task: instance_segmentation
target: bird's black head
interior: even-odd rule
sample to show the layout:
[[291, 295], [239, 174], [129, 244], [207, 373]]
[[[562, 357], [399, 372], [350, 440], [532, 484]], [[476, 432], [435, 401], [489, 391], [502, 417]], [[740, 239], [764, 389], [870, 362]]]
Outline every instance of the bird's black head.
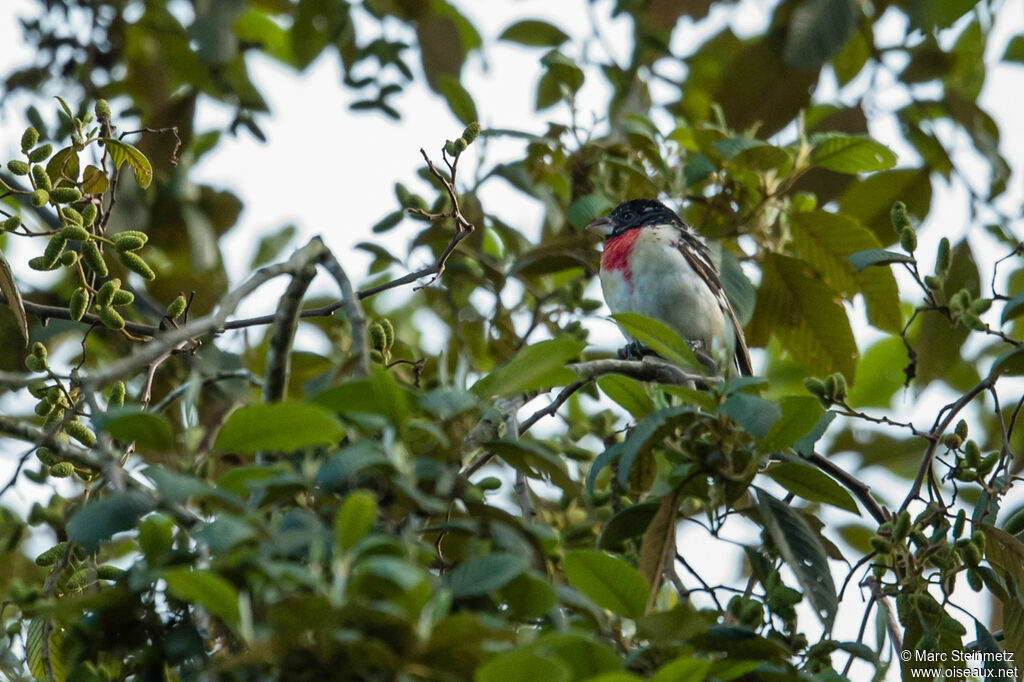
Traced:
[[592, 222], [586, 227], [608, 238], [615, 237], [631, 229], [654, 225], [683, 225], [682, 221], [676, 213], [659, 201], [654, 199], [633, 199], [620, 204], [608, 215]]

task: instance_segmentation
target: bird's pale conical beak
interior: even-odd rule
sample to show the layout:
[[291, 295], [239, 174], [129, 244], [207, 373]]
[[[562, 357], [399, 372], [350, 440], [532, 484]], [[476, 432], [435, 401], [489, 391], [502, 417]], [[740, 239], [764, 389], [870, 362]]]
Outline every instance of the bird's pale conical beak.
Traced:
[[594, 220], [587, 225], [585, 229], [601, 235], [603, 238], [607, 238], [613, 232], [614, 228], [612, 221], [609, 217], [605, 216]]

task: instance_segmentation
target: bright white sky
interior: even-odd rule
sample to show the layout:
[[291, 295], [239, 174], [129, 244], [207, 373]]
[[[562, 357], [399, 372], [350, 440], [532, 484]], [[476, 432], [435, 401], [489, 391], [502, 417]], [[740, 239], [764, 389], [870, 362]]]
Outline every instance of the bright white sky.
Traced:
[[[269, 59], [252, 60], [253, 77], [270, 103], [272, 116], [260, 121], [269, 142], [262, 144], [246, 133], [225, 140], [196, 170], [193, 180], [230, 188], [242, 196], [246, 207], [239, 226], [226, 237], [229, 271], [236, 282], [244, 274], [258, 236], [292, 222], [300, 228], [300, 242], [320, 233], [357, 282], [365, 273], [366, 257], [351, 246], [373, 237], [368, 227], [397, 207], [392, 187], [397, 180], [416, 187], [421, 145], [431, 152], [462, 129], [441, 100], [416, 84], [394, 100], [404, 119], [396, 123], [375, 114], [354, 114], [347, 109], [353, 95], [342, 86], [336, 57], [321, 57], [302, 78]], [[581, 40], [590, 32], [585, 0], [526, 0], [482, 3], [456, 0], [483, 34], [487, 52], [469, 59], [464, 82], [475, 97], [483, 126], [542, 132], [550, 120], [567, 121], [566, 111], [557, 109], [538, 115], [533, 112], [533, 94], [542, 50], [528, 50], [493, 41], [505, 26], [519, 18], [548, 18]], [[1024, 159], [1024, 127], [1019, 124], [1024, 67], [1002, 66], [990, 68], [981, 100], [998, 122], [1003, 135], [1003, 150], [1017, 170]], [[773, 0], [742, 0], [739, 10], [716, 8], [713, 22], [699, 32], [686, 22], [677, 29], [672, 45], [678, 54], [685, 54], [728, 21], [739, 34], [759, 30], [769, 21]], [[940, 235], [955, 237], [968, 225], [965, 191], [960, 187], [946, 187], [938, 180], [929, 228], [921, 232], [921, 254], [933, 253]], [[5, 0], [6, 9], [0, 17], [0, 74], [32, 60], [32, 53], [23, 44], [15, 18], [35, 10], [32, 0]], [[540, 223], [540, 206], [495, 182], [481, 196], [487, 208], [532, 234]], [[995, 64], [1010, 37], [1024, 31], [1024, 0], [1007, 0], [996, 24], [985, 61]], [[0, 104], [0, 157], [11, 158], [24, 125], [22, 97]], [[617, 57], [624, 62], [629, 49], [629, 20], [607, 20], [610, 1], [604, 0], [595, 9], [609, 43], [622, 47]], [[874, 119], [872, 133], [913, 164], [914, 154], [901, 144], [892, 120]], [[927, 393], [923, 396], [907, 395], [900, 410], [929, 423], [939, 397]], [[581, 96], [581, 109], [601, 111], [607, 92], [599, 78], [590, 78]], [[198, 129], [224, 125], [231, 112], [209, 104], [202, 110]], [[499, 140], [489, 143], [487, 163], [514, 157], [519, 147], [515, 142]], [[1024, 192], [1021, 177], [1015, 174], [1002, 208], [1018, 214]], [[250, 314], [268, 312], [283, 284], [250, 302], [243, 312]], [[972, 235], [972, 243], [984, 264], [1003, 254], [989, 240]], [[595, 326], [594, 342], [611, 347], [621, 342], [610, 322]], [[387, 245], [400, 256], [411, 232], [398, 230], [387, 235]], [[979, 168], [960, 139], [954, 161], [964, 169]], [[301, 202], [309, 177], [316, 177], [324, 193]], [[710, 554], [701, 569], [721, 572], [723, 557]], [[898, 106], [900, 95], [895, 91], [880, 94], [879, 104]], [[480, 150], [476, 145], [464, 163], [464, 172], [470, 171]], [[857, 330], [860, 343], [875, 338], [872, 332]], [[851, 602], [849, 616], [859, 613], [859, 599]], [[5, 481], [8, 461], [0, 462], [0, 473]], [[1024, 232], [1018, 224], [1009, 226], [1020, 238]], [[425, 262], [423, 255], [409, 265], [416, 268]]]

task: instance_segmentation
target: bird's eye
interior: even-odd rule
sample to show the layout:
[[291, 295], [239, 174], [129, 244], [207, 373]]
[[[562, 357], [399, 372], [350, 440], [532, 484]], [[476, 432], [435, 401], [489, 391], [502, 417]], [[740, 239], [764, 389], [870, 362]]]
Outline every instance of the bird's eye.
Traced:
[[623, 212], [622, 217], [625, 220], [630, 220], [634, 218], [635, 217], [635, 213], [631, 210], [627, 210]]

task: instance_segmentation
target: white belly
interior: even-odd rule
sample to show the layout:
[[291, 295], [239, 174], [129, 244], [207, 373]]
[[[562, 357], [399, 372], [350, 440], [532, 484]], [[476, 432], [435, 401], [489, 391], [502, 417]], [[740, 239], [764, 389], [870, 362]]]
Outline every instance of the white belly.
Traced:
[[732, 350], [731, 335], [726, 333], [728, 327], [719, 301], [674, 245], [676, 239], [674, 227], [648, 229], [637, 240], [630, 255], [630, 263], [634, 275], [631, 283], [627, 282], [621, 271], [601, 271], [601, 281], [606, 302], [613, 313], [634, 312], [664, 322], [686, 339], [702, 341], [706, 349], [721, 348]]

